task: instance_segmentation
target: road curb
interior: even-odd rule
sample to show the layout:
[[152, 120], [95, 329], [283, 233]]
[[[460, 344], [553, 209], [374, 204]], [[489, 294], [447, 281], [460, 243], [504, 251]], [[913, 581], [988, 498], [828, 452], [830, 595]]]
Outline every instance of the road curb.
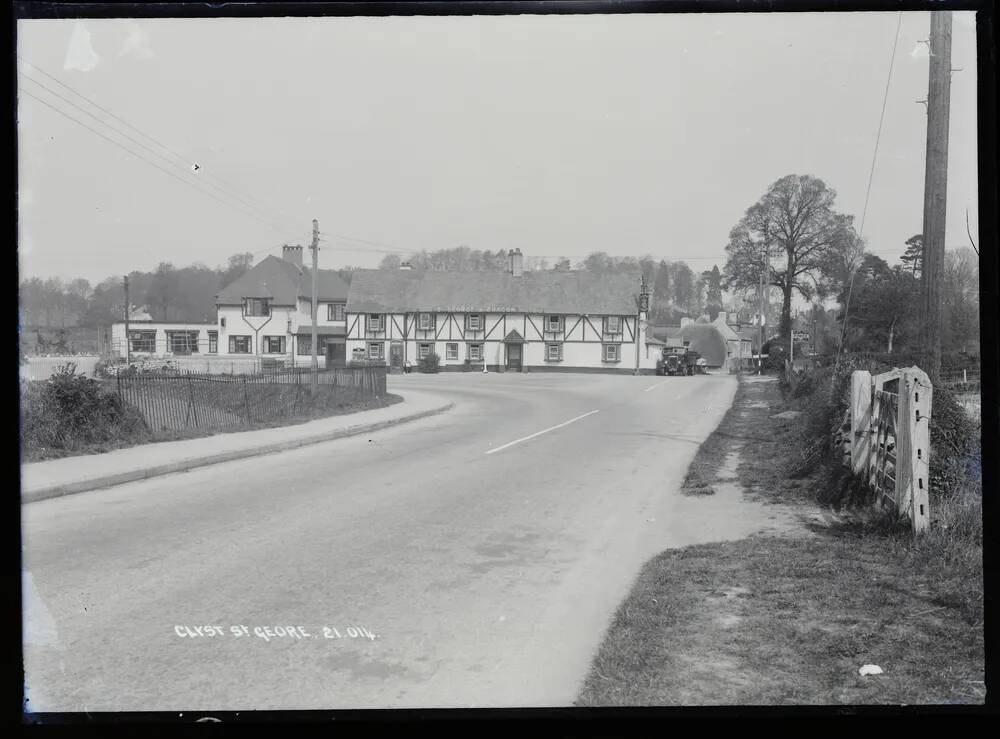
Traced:
[[380, 430], [446, 412], [454, 407], [453, 401], [434, 408], [379, 422], [349, 427], [281, 442], [276, 442], [250, 448], [236, 450], [145, 468], [135, 469], [124, 472], [86, 480], [41, 488], [23, 492], [21, 496], [22, 503], [29, 503], [118, 485], [249, 457], [270, 454], [324, 442]]

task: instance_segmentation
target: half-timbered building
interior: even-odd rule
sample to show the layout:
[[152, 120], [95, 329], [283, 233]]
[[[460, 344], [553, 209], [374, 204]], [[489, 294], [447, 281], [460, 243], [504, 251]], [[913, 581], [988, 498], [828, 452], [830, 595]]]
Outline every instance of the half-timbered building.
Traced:
[[584, 271], [524, 271], [521, 250], [509, 252], [509, 268], [504, 272], [417, 271], [405, 267], [397, 270], [361, 270], [353, 274], [347, 301], [347, 352], [350, 359], [385, 361], [391, 368], [416, 363], [431, 352], [439, 356], [442, 370], [487, 369], [491, 371], [599, 371], [632, 373], [651, 364], [638, 311], [639, 275], [628, 273], [600, 275]]

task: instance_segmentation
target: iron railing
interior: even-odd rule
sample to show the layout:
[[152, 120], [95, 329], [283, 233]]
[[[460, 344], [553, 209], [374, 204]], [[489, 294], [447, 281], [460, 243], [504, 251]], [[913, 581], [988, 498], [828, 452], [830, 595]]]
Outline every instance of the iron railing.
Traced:
[[243, 375], [199, 374], [187, 372], [119, 373], [113, 382], [122, 401], [138, 409], [151, 430], [230, 429], [251, 426], [336, 408], [349, 403], [383, 397], [386, 393], [386, 367], [374, 366], [334, 368], [317, 372], [318, 385], [316, 395], [312, 394], [310, 372], [296, 369]]

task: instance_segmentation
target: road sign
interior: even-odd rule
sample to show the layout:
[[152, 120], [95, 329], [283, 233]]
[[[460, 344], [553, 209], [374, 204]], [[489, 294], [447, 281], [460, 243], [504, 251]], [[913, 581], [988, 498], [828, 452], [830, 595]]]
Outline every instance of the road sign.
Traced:
[[810, 341], [810, 333], [806, 331], [793, 331], [792, 334], [793, 339], [797, 341]]

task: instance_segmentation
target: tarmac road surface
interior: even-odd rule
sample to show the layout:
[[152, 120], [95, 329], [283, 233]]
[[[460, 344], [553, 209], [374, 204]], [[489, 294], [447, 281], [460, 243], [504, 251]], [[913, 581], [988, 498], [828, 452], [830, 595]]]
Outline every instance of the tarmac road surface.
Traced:
[[730, 407], [737, 383], [732, 376], [659, 377], [594, 374], [462, 374], [390, 376], [390, 392], [418, 388], [452, 398], [457, 405], [447, 413], [374, 433], [22, 506], [27, 711], [155, 711], [448, 707], [571, 706], [610, 619], [646, 559], [665, 548], [714, 538], [711, 523], [692, 521], [679, 488], [694, 453]]

